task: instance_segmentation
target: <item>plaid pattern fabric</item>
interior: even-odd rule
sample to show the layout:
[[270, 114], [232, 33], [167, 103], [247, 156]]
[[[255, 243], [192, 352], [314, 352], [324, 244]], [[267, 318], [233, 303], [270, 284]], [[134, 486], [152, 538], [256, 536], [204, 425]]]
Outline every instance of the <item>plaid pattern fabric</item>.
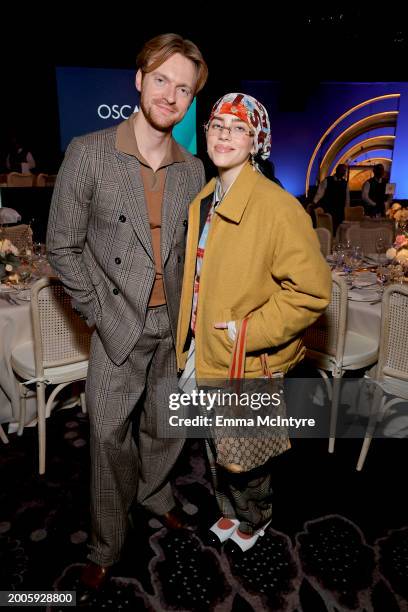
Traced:
[[[86, 317], [88, 325], [96, 324], [97, 332], [93, 335], [87, 383], [87, 404], [90, 414], [92, 474], [91, 480], [93, 532], [90, 559], [99, 565], [110, 565], [118, 559], [127, 528], [127, 515], [134, 498], [153, 513], [162, 514], [171, 509], [174, 502], [167, 476], [183, 445], [183, 440], [157, 439], [157, 426], [165, 416], [168, 397], [177, 387], [174, 341], [176, 334], [183, 270], [187, 218], [190, 203], [205, 184], [203, 163], [182, 148], [184, 160], [168, 166], [162, 205], [161, 256], [168, 308], [147, 309], [156, 274], [153, 248], [139, 159], [116, 148], [117, 126], [75, 138], [69, 145], [55, 185], [48, 223], [47, 245], [50, 261], [77, 309]], [[132, 435], [132, 426], [137, 440], [136, 445]]]
[[128, 512], [134, 500], [155, 514], [161, 515], [170, 510], [175, 504], [168, 476], [184, 444], [184, 439], [156, 438], [159, 418], [166, 422], [167, 411], [162, 399], [177, 390], [176, 363], [166, 305], [147, 310], [147, 317], [142, 335], [126, 361], [118, 367], [108, 356], [96, 331], [92, 337], [89, 370], [86, 391], [86, 401], [90, 419], [91, 463], [91, 496], [92, 536], [89, 559], [100, 565], [110, 565], [118, 560], [125, 538], [128, 526]]
[[205, 246], [207, 241], [209, 230], [216, 206], [220, 203], [222, 197], [221, 182], [217, 179], [213, 197], [213, 201], [207, 216], [206, 222], [202, 231], [197, 248], [196, 261], [196, 272], [194, 282], [193, 296], [191, 320], [191, 329], [194, 335], [195, 330], [197, 313], [199, 291], [201, 271], [202, 267], [205, 250]]
[[[140, 165], [136, 157], [118, 151], [115, 146], [117, 128], [113, 127], [76, 138], [69, 145], [55, 185], [49, 216], [47, 236], [47, 249], [51, 265], [64, 284], [66, 290], [74, 300], [75, 305], [87, 318], [89, 326], [95, 323], [109, 357], [117, 364], [123, 363], [129, 355], [142, 333], [146, 312], [155, 278], [154, 256]], [[176, 337], [184, 260], [186, 224], [189, 205], [205, 183], [204, 169], [201, 161], [182, 149], [186, 161], [172, 164], [167, 171], [162, 207], [161, 255], [168, 310], [173, 337]]]

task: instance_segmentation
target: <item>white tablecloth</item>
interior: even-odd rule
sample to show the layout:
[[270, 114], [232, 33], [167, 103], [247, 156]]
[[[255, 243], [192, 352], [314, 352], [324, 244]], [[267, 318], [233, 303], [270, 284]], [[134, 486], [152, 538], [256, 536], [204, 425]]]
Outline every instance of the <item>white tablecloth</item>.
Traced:
[[381, 303], [371, 304], [368, 302], [361, 302], [348, 300], [347, 329], [361, 334], [370, 338], [379, 340], [380, 334], [381, 312]]
[[[15, 380], [11, 366], [11, 354], [13, 349], [18, 345], [33, 340], [29, 303], [20, 305], [16, 305], [9, 303], [4, 295], [0, 293], [0, 423], [8, 423], [17, 422], [19, 417], [19, 395]], [[27, 421], [35, 415], [36, 408], [34, 399], [27, 402]]]

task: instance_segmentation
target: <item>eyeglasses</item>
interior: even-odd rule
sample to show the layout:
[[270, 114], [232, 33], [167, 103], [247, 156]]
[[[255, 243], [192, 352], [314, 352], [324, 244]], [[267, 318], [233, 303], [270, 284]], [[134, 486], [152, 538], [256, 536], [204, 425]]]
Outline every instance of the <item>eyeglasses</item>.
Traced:
[[225, 126], [217, 121], [212, 121], [209, 126], [204, 126], [206, 131], [210, 131], [211, 133], [221, 135], [225, 129], [228, 131], [229, 135], [232, 139], [239, 139], [245, 136], [249, 136], [251, 137], [255, 134], [250, 130], [246, 129], [243, 125], [233, 125], [229, 127]]

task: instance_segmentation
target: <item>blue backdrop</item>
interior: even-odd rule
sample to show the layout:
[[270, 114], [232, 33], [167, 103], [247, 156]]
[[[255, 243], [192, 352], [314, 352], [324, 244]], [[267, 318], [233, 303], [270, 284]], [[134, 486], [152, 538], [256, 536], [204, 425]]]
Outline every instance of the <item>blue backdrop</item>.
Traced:
[[[72, 137], [109, 127], [129, 117], [133, 112], [138, 110], [139, 94], [135, 87], [135, 70], [58, 67], [56, 71], [60, 126], [61, 149], [65, 150]], [[195, 99], [183, 121], [172, 131], [176, 140], [193, 154], [197, 153], [196, 130], [196, 104]]]
[[[402, 94], [399, 100], [387, 100], [364, 107], [343, 120], [333, 134], [332, 140], [349, 125], [370, 114], [390, 110], [399, 110], [396, 132], [389, 129], [373, 130], [359, 138], [363, 139], [381, 133], [396, 134], [394, 151], [387, 151], [387, 156], [393, 158], [391, 180], [397, 184], [396, 198], [408, 198], [408, 83], [395, 82], [383, 83], [338, 83], [328, 82], [319, 84], [305, 96], [302, 91], [298, 91], [298, 99], [302, 101], [304, 107], [298, 111], [286, 111], [282, 102], [281, 87], [279, 83], [268, 81], [243, 81], [241, 86], [243, 92], [251, 94], [265, 105], [270, 115], [272, 131], [272, 145], [271, 158], [275, 165], [276, 174], [287, 190], [297, 196], [304, 194], [307, 169], [310, 158], [320, 138], [337, 118], [351, 108], [366, 100], [392, 93]], [[311, 177], [311, 186], [316, 180], [318, 165], [315, 164]], [[296, 99], [291, 102], [296, 105]]]

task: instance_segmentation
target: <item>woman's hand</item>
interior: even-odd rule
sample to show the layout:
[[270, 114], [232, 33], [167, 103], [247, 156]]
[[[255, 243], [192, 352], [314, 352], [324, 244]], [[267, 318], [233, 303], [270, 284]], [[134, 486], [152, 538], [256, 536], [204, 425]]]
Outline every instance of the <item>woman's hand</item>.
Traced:
[[214, 328], [217, 329], [227, 329], [228, 331], [228, 335], [231, 341], [235, 342], [236, 337], [237, 333], [236, 325], [235, 321], [230, 321], [226, 322], [219, 322], [214, 324]]

